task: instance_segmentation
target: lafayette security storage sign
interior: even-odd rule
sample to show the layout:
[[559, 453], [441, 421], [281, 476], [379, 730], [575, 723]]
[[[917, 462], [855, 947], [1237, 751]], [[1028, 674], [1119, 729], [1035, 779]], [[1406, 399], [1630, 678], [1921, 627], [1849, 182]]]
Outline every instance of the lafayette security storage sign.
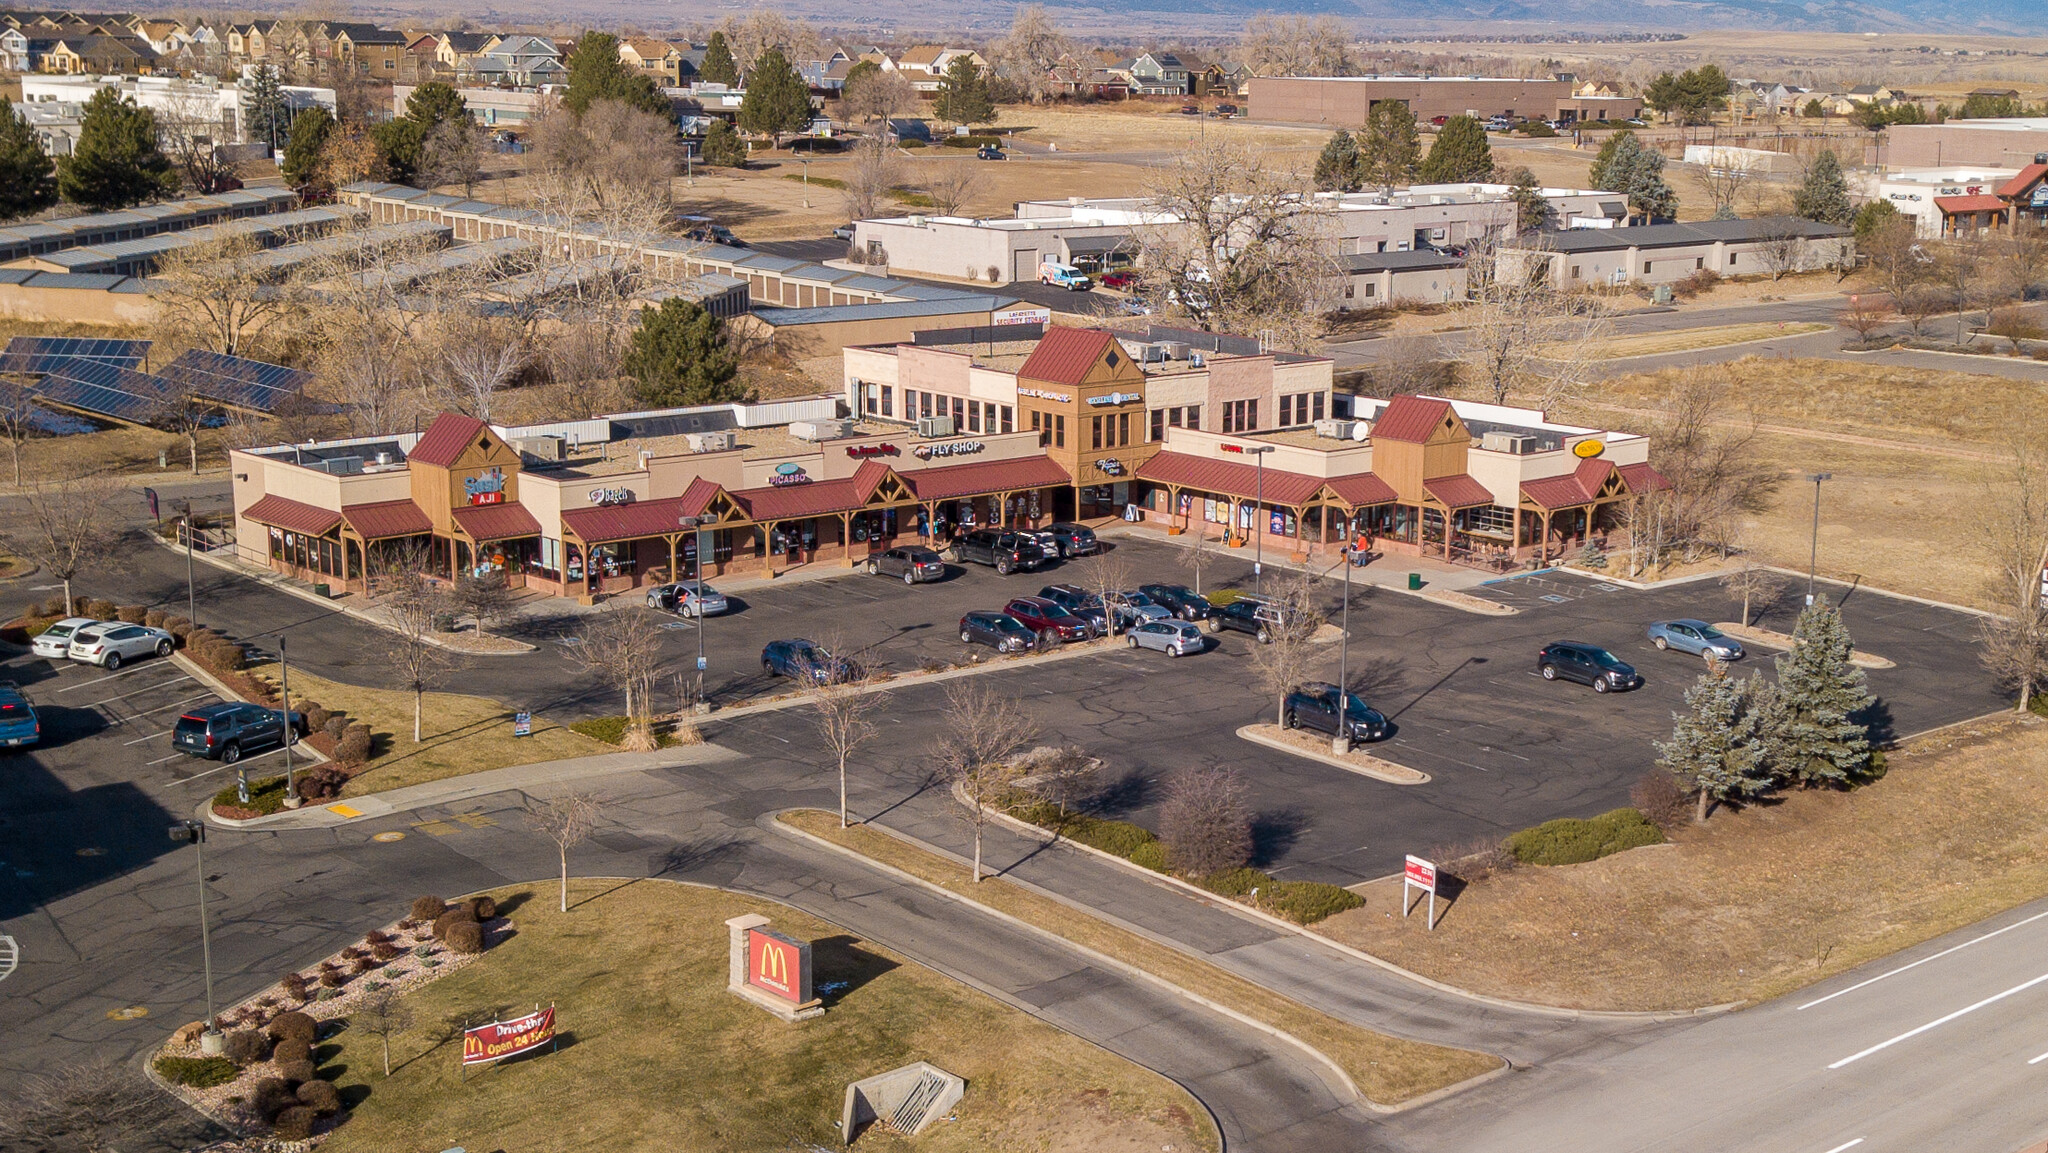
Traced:
[[509, 1021], [500, 1021], [465, 1030], [462, 1057], [463, 1066], [491, 1063], [551, 1045], [555, 1039], [555, 1006]]

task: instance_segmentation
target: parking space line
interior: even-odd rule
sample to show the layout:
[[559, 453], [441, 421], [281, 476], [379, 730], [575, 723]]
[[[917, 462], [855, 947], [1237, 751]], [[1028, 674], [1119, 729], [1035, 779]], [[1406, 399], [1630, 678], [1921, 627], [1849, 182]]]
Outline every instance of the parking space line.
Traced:
[[119, 671], [76, 684], [57, 689], [59, 693], [67, 692], [129, 675], [135, 672], [164, 668], [161, 664], [144, 664], [136, 665], [126, 670]]
[[130, 719], [139, 719], [150, 715], [155, 712], [180, 708], [195, 701], [214, 698], [215, 694], [209, 691], [168, 704], [159, 706], [155, 708], [131, 714]]
[[147, 763], [150, 768], [187, 755], [181, 752], [177, 752]]
[[164, 730], [164, 731], [152, 734], [124, 742], [124, 745], [130, 746], [154, 739], [164, 736], [169, 735], [172, 730]]
[[113, 697], [91, 702], [85, 707], [95, 707], [149, 692], [192, 679], [188, 674], [174, 679], [153, 684], [140, 689]]
[[173, 783], [180, 784], [199, 779], [225, 770], [231, 766], [221, 765], [212, 769], [186, 777], [176, 779]]

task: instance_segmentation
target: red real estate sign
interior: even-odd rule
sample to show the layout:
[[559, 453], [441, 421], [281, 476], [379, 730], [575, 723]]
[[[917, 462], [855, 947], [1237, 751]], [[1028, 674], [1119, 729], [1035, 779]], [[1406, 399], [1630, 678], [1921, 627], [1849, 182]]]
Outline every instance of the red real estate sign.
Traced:
[[748, 929], [748, 984], [797, 1005], [804, 1005], [812, 1000], [812, 959], [810, 945], [765, 929]]
[[1412, 885], [1422, 888], [1433, 895], [1437, 890], [1437, 869], [1433, 863], [1409, 854], [1405, 859], [1404, 885]]
[[530, 1051], [553, 1041], [555, 1029], [555, 1007], [551, 1007], [510, 1021], [496, 1022], [466, 1030], [464, 1036], [462, 1062], [465, 1066], [492, 1062]]

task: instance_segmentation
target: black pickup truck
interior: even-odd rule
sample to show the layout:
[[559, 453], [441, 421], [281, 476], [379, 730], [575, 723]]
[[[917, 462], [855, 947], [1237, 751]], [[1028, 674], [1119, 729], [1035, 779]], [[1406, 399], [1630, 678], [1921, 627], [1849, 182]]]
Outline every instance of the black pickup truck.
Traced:
[[949, 546], [947, 558], [955, 563], [973, 562], [994, 567], [999, 574], [1008, 575], [1013, 571], [1034, 569], [1046, 562], [1045, 550], [1035, 540], [1013, 531], [990, 529], [971, 530], [958, 538]]

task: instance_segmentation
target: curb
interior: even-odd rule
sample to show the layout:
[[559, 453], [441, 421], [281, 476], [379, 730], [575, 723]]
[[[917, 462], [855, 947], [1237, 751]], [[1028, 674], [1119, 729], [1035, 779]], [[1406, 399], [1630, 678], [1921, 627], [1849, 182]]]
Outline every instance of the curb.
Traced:
[[[1787, 332], [1744, 340], [1664, 351], [1595, 358], [1595, 363], [1617, 362], [1668, 356], [1697, 352], [1712, 352], [1778, 341], [1818, 336], [1835, 331], [1837, 326], [1830, 324], [1823, 327], [1801, 332]], [[1698, 331], [1698, 329], [1681, 329], [1677, 331]], [[1820, 322], [1797, 322], [1816, 324]]]
[[1643, 1011], [1583, 1010], [1511, 1000], [1470, 991], [1428, 978], [1384, 959], [1294, 923], [1166, 874], [1153, 872], [1126, 859], [1067, 838], [990, 808], [990, 816], [1015, 831], [1042, 841], [1049, 837], [1054, 842], [1099, 858], [1151, 881], [1178, 887], [1189, 894], [1290, 933], [1307, 938], [1346, 955], [1435, 990], [1479, 1004], [1536, 1015], [1573, 1020], [1656, 1022], [1689, 1019], [1723, 1013], [1738, 1008], [1746, 1002], [1733, 1002], [1687, 1010]]
[[[1107, 643], [1107, 637], [1095, 641], [1064, 644], [1051, 652], [1001, 658], [965, 666], [958, 666], [932, 673], [912, 672], [900, 674], [864, 690], [862, 695], [885, 693], [900, 687], [908, 688], [984, 673], [1034, 667], [1041, 664], [1096, 655], [1105, 655], [1126, 651], [1129, 646]], [[795, 708], [807, 707], [812, 701], [800, 690], [770, 699], [720, 707], [694, 720], [700, 724]]]
[[[1306, 759], [1316, 761], [1385, 783], [1398, 786], [1413, 786], [1429, 783], [1432, 778], [1419, 770], [1407, 769], [1419, 776], [1418, 780], [1397, 779], [1359, 763], [1347, 760], [1334, 754], [1321, 754], [1304, 749], [1285, 741], [1256, 732], [1260, 725], [1247, 725], [1236, 730], [1234, 735], [1249, 742]], [[1368, 755], [1370, 759], [1392, 765], [1396, 763]], [[1395, 766], [1404, 769], [1408, 766]]]
[[[1794, 637], [1780, 632], [1727, 622], [1714, 622], [1714, 627], [1747, 644], [1788, 652], [1797, 641]], [[1868, 670], [1896, 669], [1896, 662], [1862, 650], [1852, 649], [1848, 662], [1852, 666]]]

